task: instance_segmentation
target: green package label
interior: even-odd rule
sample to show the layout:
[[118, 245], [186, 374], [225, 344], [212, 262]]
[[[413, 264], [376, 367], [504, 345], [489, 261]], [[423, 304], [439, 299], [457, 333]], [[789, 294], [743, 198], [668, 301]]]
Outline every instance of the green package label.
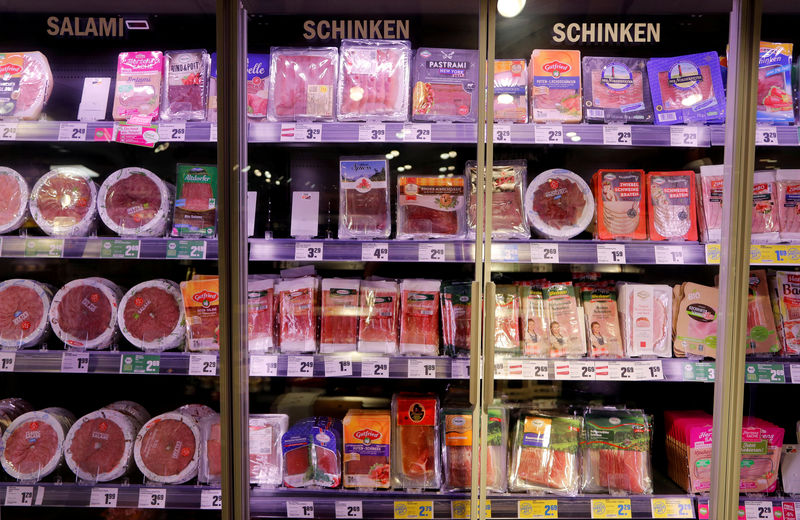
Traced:
[[177, 168], [175, 211], [173, 224], [172, 235], [183, 237], [193, 236], [198, 237], [212, 237], [216, 235], [218, 175], [217, 167], [212, 165], [201, 165], [179, 164]]

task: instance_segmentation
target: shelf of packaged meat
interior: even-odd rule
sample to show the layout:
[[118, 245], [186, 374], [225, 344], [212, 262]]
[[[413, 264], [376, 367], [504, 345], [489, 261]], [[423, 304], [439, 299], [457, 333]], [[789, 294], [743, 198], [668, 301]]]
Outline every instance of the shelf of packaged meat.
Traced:
[[475, 143], [477, 139], [477, 128], [476, 124], [452, 123], [337, 123], [286, 122], [282, 123], [262, 122], [250, 122], [248, 142], [255, 143], [296, 142], [431, 142], [446, 143]]
[[86, 258], [109, 259], [155, 259], [216, 260], [218, 256], [218, 242], [214, 239], [183, 239], [161, 238], [126, 239], [114, 237], [75, 237], [65, 238], [6, 236], [0, 238], [0, 257], [13, 258]]
[[416, 357], [353, 353], [345, 353], [335, 355], [291, 354], [250, 354], [250, 375], [254, 377], [346, 377], [424, 379], [469, 379], [469, 360], [465, 358], [451, 358], [440, 356]]
[[106, 351], [42, 350], [19, 350], [17, 351], [0, 351], [0, 372], [74, 373], [121, 374], [182, 375], [217, 376], [217, 353], [200, 354], [196, 353], [172, 352], [153, 353]]
[[[108, 142], [113, 141], [121, 123], [112, 121], [81, 122], [77, 121], [7, 121], [0, 123], [0, 141], [88, 142]], [[153, 126], [158, 135], [157, 142], [175, 142], [179, 141], [194, 142], [215, 142], [217, 138], [217, 127], [215, 123], [203, 122], [178, 122], [176, 123], [154, 123]]]

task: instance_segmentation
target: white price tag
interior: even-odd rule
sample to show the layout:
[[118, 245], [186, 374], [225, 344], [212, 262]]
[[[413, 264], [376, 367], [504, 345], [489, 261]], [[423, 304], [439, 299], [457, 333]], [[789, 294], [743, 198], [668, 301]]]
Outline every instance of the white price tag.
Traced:
[[470, 375], [470, 360], [467, 358], [453, 358], [451, 364], [451, 379], [469, 379]]
[[326, 377], [330, 377], [353, 376], [353, 363], [349, 357], [331, 357], [329, 358], [325, 358], [324, 367]]
[[790, 364], [790, 375], [792, 384], [800, 384], [800, 364]]
[[494, 379], [507, 379], [507, 372], [506, 368], [505, 360], [500, 359], [496, 359], [494, 363]]
[[597, 262], [601, 264], [626, 264], [626, 257], [625, 246], [620, 244], [597, 244]]
[[259, 377], [274, 377], [278, 375], [278, 355], [250, 355], [250, 376]]
[[363, 357], [361, 363], [361, 377], [376, 378], [388, 378], [389, 376], [390, 358], [386, 357]]
[[[636, 362], [632, 361], [611, 361], [607, 362], [596, 362], [595, 372], [596, 374], [596, 379], [603, 379], [615, 381], [632, 381], [637, 379], [636, 374]], [[600, 366], [606, 366], [605, 372]]]
[[0, 352], [0, 372], [13, 372], [15, 365], [16, 353], [12, 352]]
[[403, 140], [407, 142], [431, 142], [432, 134], [432, 126], [428, 123], [406, 123], [403, 128]]
[[335, 515], [337, 519], [347, 519], [351, 518], [355, 519], [359, 519], [363, 518], [363, 507], [361, 501], [335, 501]]
[[773, 126], [765, 125], [757, 125], [756, 134], [756, 144], [764, 146], [775, 146], [779, 144], [778, 141], [777, 129]]
[[0, 122], [0, 141], [12, 141], [16, 140], [17, 132], [17, 123], [4, 123]]
[[494, 136], [494, 143], [511, 143], [511, 125], [503, 124], [496, 124], [493, 126]]
[[492, 256], [493, 260], [504, 262], [513, 262], [515, 263], [519, 261], [519, 244], [504, 244], [492, 243]]
[[419, 359], [408, 359], [408, 379], [436, 379], [436, 364], [435, 360]]
[[6, 492], [4, 506], [30, 506], [33, 504], [34, 494], [34, 488], [31, 486], [10, 486], [6, 488]]
[[564, 140], [564, 131], [562, 125], [556, 125], [546, 124], [542, 125], [536, 124], [534, 127], [534, 142], [538, 144], [563, 144]]
[[87, 123], [80, 123], [62, 122], [59, 127], [58, 141], [85, 141], [87, 134]]
[[186, 123], [159, 123], [158, 128], [159, 141], [186, 141]]
[[632, 137], [631, 126], [627, 125], [608, 125], [603, 127], [603, 139], [604, 145], [632, 145]]
[[222, 507], [222, 493], [221, 489], [204, 489], [201, 493], [200, 509], [207, 510], [220, 510]]
[[362, 261], [388, 261], [389, 257], [388, 258], [389, 250], [388, 243], [382, 242], [368, 242], [362, 244], [361, 257]]
[[217, 355], [207, 354], [190, 354], [189, 365], [189, 375], [202, 376], [213, 376], [217, 375], [217, 364], [218, 362]]
[[87, 373], [89, 366], [89, 358], [90, 356], [88, 352], [78, 352], [64, 351], [62, 355], [60, 371], [63, 373]]
[[670, 145], [673, 147], [698, 147], [700, 136], [702, 129], [695, 126], [688, 126], [676, 125], [670, 127]]
[[166, 490], [161, 488], [141, 488], [139, 492], [138, 501], [138, 508], [143, 509], [162, 509], [165, 507], [166, 499]]
[[323, 256], [324, 244], [320, 242], [319, 243], [309, 242], [299, 242], [295, 244], [295, 260], [302, 261], [307, 261], [322, 260]]
[[530, 246], [530, 255], [532, 263], [559, 263], [559, 245], [556, 243], [532, 243]]
[[118, 488], [93, 487], [91, 491], [89, 507], [113, 508], [117, 508], [118, 492]]
[[212, 142], [216, 142], [218, 139], [218, 127], [216, 123], [211, 123], [210, 126], [209, 141]]
[[664, 376], [662, 362], [661, 360], [653, 360], [651, 361], [646, 361], [638, 362], [635, 367], [636, 373], [636, 379], [641, 380], [663, 380]]
[[682, 246], [662, 246], [656, 245], [654, 249], [655, 257], [655, 264], [684, 264], [683, 250]]
[[320, 142], [322, 134], [322, 125], [318, 123], [295, 123], [294, 141], [311, 142]]
[[522, 378], [528, 380], [547, 380], [549, 377], [549, 369], [548, 362], [543, 360], [523, 360], [522, 369]]
[[595, 367], [594, 362], [582, 361], [555, 361], [555, 379], [560, 380], [595, 380]]
[[287, 517], [292, 518], [314, 518], [314, 504], [310, 501], [287, 501], [286, 503]]
[[503, 364], [503, 371], [506, 379], [522, 379], [523, 373], [523, 360], [519, 358], [505, 358]]
[[774, 516], [773, 505], [771, 501], [745, 501], [745, 520], [774, 520]]
[[289, 356], [287, 366], [287, 377], [313, 377], [314, 373], [314, 356]]
[[386, 139], [386, 133], [385, 124], [379, 123], [365, 123], [359, 125], [359, 129], [358, 138], [360, 142], [384, 142]]
[[418, 254], [418, 260], [421, 262], [445, 262], [445, 245], [440, 243], [424, 243], [419, 245]]

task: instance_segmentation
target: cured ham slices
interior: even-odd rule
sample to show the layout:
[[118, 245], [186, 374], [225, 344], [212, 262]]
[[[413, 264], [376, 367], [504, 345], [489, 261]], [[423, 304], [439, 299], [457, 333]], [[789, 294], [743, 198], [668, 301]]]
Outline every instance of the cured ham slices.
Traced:
[[439, 489], [441, 482], [439, 420], [439, 399], [431, 394], [396, 394], [392, 399], [393, 443], [393, 464], [392, 479], [394, 486], [407, 489]]
[[584, 88], [584, 116], [587, 122], [598, 122], [602, 123], [619, 122], [626, 123], [630, 122], [649, 123], [653, 121], [653, 111], [646, 70], [646, 60], [638, 58], [606, 57], [584, 57], [582, 61]]
[[460, 49], [418, 48], [414, 58], [414, 84], [412, 94], [412, 119], [422, 121], [448, 121], [473, 122], [477, 120], [477, 105], [479, 61], [477, 51]]
[[322, 306], [320, 352], [325, 353], [349, 351], [355, 351], [357, 346], [359, 317], [357, 312], [359, 304], [359, 289], [360, 281], [356, 279], [347, 279], [331, 278], [322, 280]]
[[594, 215], [594, 199], [588, 184], [579, 176], [569, 170], [559, 169], [552, 169], [539, 174], [528, 186], [525, 196], [525, 203], [528, 222], [537, 234], [551, 239], [566, 239], [571, 238], [586, 230]]
[[300, 48], [273, 47], [270, 51], [271, 64], [269, 69], [270, 77], [269, 103], [267, 109], [270, 119], [279, 121], [312, 120], [332, 121], [334, 117], [334, 96], [339, 64], [339, 53], [336, 47]]
[[725, 119], [725, 96], [718, 54], [714, 52], [701, 53], [667, 58], [652, 58], [647, 63], [647, 70], [653, 104], [655, 108], [655, 124], [704, 123], [722, 123]]

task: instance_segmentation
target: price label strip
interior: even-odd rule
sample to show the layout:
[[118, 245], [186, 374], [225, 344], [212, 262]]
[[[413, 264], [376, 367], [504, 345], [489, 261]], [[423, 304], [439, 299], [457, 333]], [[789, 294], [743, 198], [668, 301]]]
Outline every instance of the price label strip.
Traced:
[[207, 510], [221, 510], [222, 506], [222, 493], [221, 489], [205, 489], [201, 491], [200, 509]]
[[118, 493], [118, 488], [98, 487], [94, 487], [91, 491], [89, 507], [112, 508], [117, 508]]
[[433, 519], [433, 501], [394, 501], [394, 518], [404, 520], [427, 519]]
[[25, 242], [25, 257], [35, 257], [58, 258], [63, 257], [64, 243], [64, 239], [48, 239], [28, 238]]
[[322, 139], [322, 125], [317, 123], [295, 123], [294, 141], [311, 142], [320, 142]]
[[353, 376], [353, 363], [349, 357], [330, 357], [325, 359], [324, 365], [326, 377], [334, 377]]
[[446, 255], [446, 249], [444, 244], [438, 243], [424, 243], [419, 245], [418, 254], [418, 260], [421, 262], [444, 262]]
[[403, 130], [403, 140], [407, 142], [431, 142], [432, 138], [432, 128], [430, 123], [409, 123], [404, 125]]
[[651, 361], [638, 362], [635, 366], [637, 380], [664, 380], [664, 375], [662, 361], [660, 360], [655, 360]]
[[80, 352], [64, 351], [62, 355], [60, 371], [63, 373], [88, 373], [90, 356], [88, 352]]
[[470, 360], [465, 358], [454, 358], [451, 362], [451, 379], [469, 379], [470, 375]]
[[186, 140], [186, 127], [185, 123], [160, 123], [158, 126], [159, 141], [168, 141], [177, 142]]
[[314, 518], [314, 506], [313, 502], [307, 501], [287, 501], [286, 504], [287, 518]]
[[101, 244], [100, 253], [100, 258], [120, 258], [137, 259], [140, 257], [141, 247], [141, 240], [136, 240], [116, 239], [114, 240], [103, 240]]
[[250, 355], [250, 376], [259, 377], [276, 377], [278, 374], [278, 356], [274, 355]]
[[361, 501], [335, 501], [335, 515], [337, 519], [359, 519], [363, 518], [363, 505]]
[[411, 379], [436, 379], [436, 364], [435, 360], [417, 359], [410, 359], [408, 362], [408, 377]]
[[595, 366], [594, 362], [584, 361], [555, 361], [555, 379], [560, 380], [595, 380]]
[[656, 264], [684, 264], [683, 246], [660, 246], [658, 245], [654, 247], [655, 261]]
[[692, 519], [695, 517], [693, 505], [691, 499], [687, 497], [671, 497], [667, 498], [651, 498], [651, 511], [653, 519]]
[[60, 141], [75, 142], [86, 141], [87, 131], [87, 123], [81, 123], [61, 122], [59, 129], [58, 140]]
[[386, 357], [363, 357], [361, 363], [361, 377], [376, 378], [388, 378], [389, 376], [390, 358]]
[[17, 136], [17, 123], [0, 123], [0, 141], [12, 141], [16, 140]]
[[626, 264], [626, 253], [625, 246], [620, 244], [599, 244], [596, 246], [597, 256], [597, 262], [601, 264]]
[[0, 352], [0, 372], [13, 372], [15, 366], [16, 352]]
[[386, 139], [386, 129], [384, 124], [378, 123], [374, 124], [371, 123], [359, 124], [358, 136], [359, 142], [384, 142]]
[[523, 519], [558, 519], [558, 505], [557, 500], [521, 500], [517, 502], [518, 518]]
[[209, 354], [190, 354], [189, 363], [189, 375], [200, 376], [216, 376], [218, 368], [218, 359], [217, 355]]
[[755, 383], [777, 383], [782, 384], [786, 382], [784, 367], [783, 363], [746, 363], [746, 382]]
[[756, 145], [767, 146], [779, 146], [777, 129], [773, 126], [761, 125], [757, 125], [756, 132]]
[[120, 359], [120, 373], [125, 374], [160, 374], [160, 355], [154, 354], [123, 354]]
[[632, 381], [636, 380], [636, 362], [630, 361], [619, 361], [599, 362], [596, 362], [596, 379], [600, 380], [623, 381]]
[[547, 361], [537, 360], [522, 360], [522, 378], [526, 380], [545, 380], [549, 379], [549, 365]]
[[628, 519], [632, 518], [632, 511], [630, 499], [591, 499], [591, 519]]
[[534, 126], [534, 142], [538, 144], [563, 144], [564, 140], [564, 131], [562, 125], [537, 125]]
[[556, 243], [549, 244], [543, 243], [532, 243], [530, 246], [530, 255], [532, 263], [559, 263], [559, 245]]
[[167, 243], [167, 247], [166, 258], [171, 259], [206, 259], [207, 248], [205, 240], [169, 240]]
[[[451, 514], [453, 519], [471, 519], [471, 505], [469, 500], [455, 500], [451, 502]], [[486, 500], [486, 518], [491, 518], [491, 500]]]
[[313, 377], [314, 373], [314, 356], [289, 356], [287, 366], [287, 377]]
[[627, 146], [632, 145], [632, 133], [630, 125], [607, 125], [603, 127], [603, 141], [604, 145], [619, 146]]
[[143, 488], [139, 490], [138, 503], [138, 508], [143, 509], [161, 509], [165, 508], [166, 500], [166, 490], [161, 488]]
[[745, 520], [775, 520], [773, 505], [771, 501], [745, 501], [744, 505], [745, 515]]
[[696, 362], [686, 361], [683, 365], [683, 380], [686, 381], [713, 382], [715, 379], [715, 363], [711, 362]]
[[295, 254], [294, 256], [296, 261], [321, 261], [323, 258], [324, 244], [320, 242], [299, 242], [295, 244]]
[[10, 486], [6, 488], [6, 492], [4, 506], [29, 506], [33, 505], [34, 499], [34, 488], [31, 486]]
[[388, 243], [382, 242], [377, 242], [373, 243], [362, 243], [361, 260], [364, 261], [388, 261], [389, 257], [389, 248]]
[[512, 141], [511, 136], [511, 125], [501, 124], [495, 124], [493, 128], [494, 132], [494, 143], [509, 143]]
[[698, 147], [704, 129], [694, 126], [675, 125], [670, 127], [670, 146], [675, 147]]

